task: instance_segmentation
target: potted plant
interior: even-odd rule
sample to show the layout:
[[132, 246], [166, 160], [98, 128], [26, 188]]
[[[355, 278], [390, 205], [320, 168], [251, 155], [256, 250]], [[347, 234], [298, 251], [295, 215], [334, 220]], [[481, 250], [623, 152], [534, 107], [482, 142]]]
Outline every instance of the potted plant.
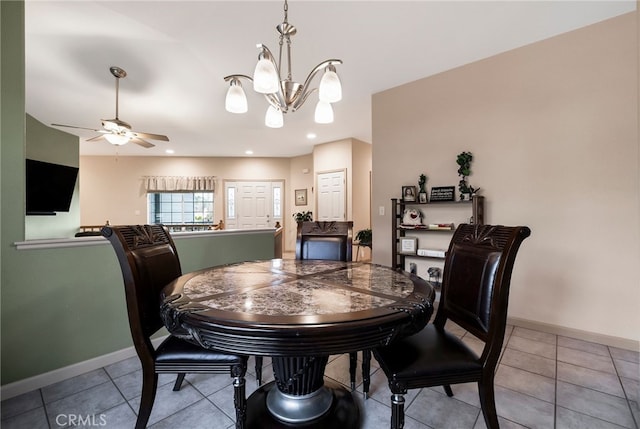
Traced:
[[456, 161], [459, 166], [458, 171], [457, 169], [458, 174], [461, 178], [459, 182], [458, 188], [460, 193], [460, 199], [465, 201], [465, 195], [469, 194], [468, 195], [469, 200], [474, 194], [480, 190], [480, 188], [476, 188], [469, 186], [467, 182], [467, 178], [471, 173], [471, 163], [473, 159], [473, 155], [469, 152], [461, 152], [457, 157]]
[[310, 211], [304, 211], [300, 212], [297, 212], [292, 215], [296, 222], [312, 221], [313, 219], [312, 212]]
[[371, 248], [372, 246], [372, 230], [368, 228], [366, 229], [360, 230], [357, 232], [355, 238], [357, 242], [358, 240], [359, 245]]

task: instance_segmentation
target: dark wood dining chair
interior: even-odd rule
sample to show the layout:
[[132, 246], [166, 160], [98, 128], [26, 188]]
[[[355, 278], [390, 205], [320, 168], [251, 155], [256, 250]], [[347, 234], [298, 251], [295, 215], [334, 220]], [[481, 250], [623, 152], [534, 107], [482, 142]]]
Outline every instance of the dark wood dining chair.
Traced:
[[179, 390], [184, 379], [185, 373], [222, 373], [229, 372], [233, 380], [236, 415], [236, 428], [244, 428], [246, 408], [245, 387], [245, 376], [247, 368], [247, 360], [245, 356], [234, 355], [207, 349], [180, 339], [171, 335], [154, 350], [150, 337], [164, 326], [160, 316], [160, 294], [163, 287], [173, 280], [182, 275], [180, 263], [175, 245], [167, 228], [161, 225], [140, 225], [136, 226], [104, 226], [100, 232], [111, 242], [117, 256], [123, 276], [130, 329], [135, 348], [142, 365], [143, 377], [142, 393], [136, 425], [136, 429], [145, 429], [152, 410], [157, 389], [158, 373], [178, 373], [173, 391]]
[[[309, 259], [343, 261], [352, 261], [353, 235], [353, 221], [316, 222], [312, 221], [305, 222], [298, 222], [296, 240], [296, 259], [303, 260]], [[371, 351], [363, 350], [362, 372], [363, 376], [363, 391], [366, 399], [370, 384], [370, 369]], [[350, 361], [350, 377], [351, 389], [355, 391], [357, 363], [357, 352], [349, 353]]]
[[[404, 394], [411, 389], [443, 385], [447, 396], [453, 396], [450, 384], [477, 382], [482, 410], [487, 428], [492, 429], [499, 428], [494, 395], [494, 374], [504, 340], [511, 275], [516, 255], [521, 244], [531, 233], [529, 228], [524, 226], [515, 227], [461, 224], [455, 232], [446, 255], [440, 300], [434, 322], [416, 334], [393, 342], [388, 346], [375, 349], [374, 354], [387, 377], [392, 394], [391, 399], [392, 412], [391, 429], [399, 429], [404, 427]], [[446, 331], [445, 324], [449, 319], [485, 343], [482, 352], [479, 357], [455, 335]]]

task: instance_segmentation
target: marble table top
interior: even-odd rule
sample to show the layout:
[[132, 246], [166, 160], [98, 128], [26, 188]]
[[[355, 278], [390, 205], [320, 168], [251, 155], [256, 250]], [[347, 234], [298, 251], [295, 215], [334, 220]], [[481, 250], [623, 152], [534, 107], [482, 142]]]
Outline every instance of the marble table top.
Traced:
[[219, 266], [184, 275], [163, 289], [161, 313], [165, 325], [171, 333], [202, 345], [231, 352], [272, 355], [280, 353], [311, 353], [307, 348], [320, 345], [328, 352], [358, 350], [387, 343], [402, 332], [419, 330], [430, 319], [435, 292], [429, 283], [414, 275], [383, 266], [359, 262], [275, 259]]

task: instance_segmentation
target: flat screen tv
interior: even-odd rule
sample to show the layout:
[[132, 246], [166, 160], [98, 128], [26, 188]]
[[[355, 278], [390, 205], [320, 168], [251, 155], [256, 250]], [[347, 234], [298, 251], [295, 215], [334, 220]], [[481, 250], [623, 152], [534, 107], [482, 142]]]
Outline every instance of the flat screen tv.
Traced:
[[26, 159], [26, 215], [53, 215], [57, 212], [68, 212], [70, 207], [79, 169], [74, 167], [34, 160], [30, 159]]

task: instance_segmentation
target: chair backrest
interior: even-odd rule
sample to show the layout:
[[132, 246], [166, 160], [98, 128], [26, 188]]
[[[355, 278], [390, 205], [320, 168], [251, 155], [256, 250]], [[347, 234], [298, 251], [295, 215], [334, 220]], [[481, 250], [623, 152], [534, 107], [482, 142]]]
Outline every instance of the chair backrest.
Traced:
[[162, 225], [127, 225], [123, 226], [104, 226], [100, 232], [111, 242], [117, 256], [123, 276], [128, 315], [131, 333], [138, 355], [153, 353], [153, 348], [149, 340], [150, 336], [164, 326], [160, 316], [160, 295], [162, 288], [182, 274], [180, 263], [175, 245], [166, 227]]
[[440, 301], [434, 324], [442, 328], [448, 318], [486, 343], [481, 359], [493, 364], [497, 363], [505, 332], [511, 275], [516, 255], [522, 241], [530, 235], [530, 229], [524, 226], [510, 227], [505, 226], [461, 224], [455, 231], [446, 255]]
[[315, 222], [309, 221], [307, 222], [299, 222], [297, 227], [296, 250], [296, 259], [316, 259], [325, 260], [348, 261], [352, 260], [353, 221]]

